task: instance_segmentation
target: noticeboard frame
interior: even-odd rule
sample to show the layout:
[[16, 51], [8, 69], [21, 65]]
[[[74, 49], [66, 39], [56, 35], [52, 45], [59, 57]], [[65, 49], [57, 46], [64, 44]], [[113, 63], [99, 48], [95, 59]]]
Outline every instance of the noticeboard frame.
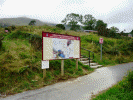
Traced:
[[[56, 35], [58, 36], [67, 37], [74, 38], [74, 40], [79, 40], [79, 57], [77, 58], [68, 58], [62, 59], [64, 58], [60, 59], [48, 59], [51, 60], [60, 60], [73, 59], [80, 59], [81, 53], [81, 40], [79, 36], [68, 35], [64, 34], [54, 33], [50, 32], [46, 32], [42, 31], [42, 61], [46, 61], [48, 60], [43, 60], [43, 37], [47, 37], [46, 34], [49, 34], [50, 36], [53, 35], [57, 36]], [[67, 39], [65, 38], [60, 38], [61, 39]], [[50, 37], [48, 36], [48, 38], [52, 38]], [[78, 39], [75, 38], [79, 37], [78, 38]], [[54, 38], [54, 37], [53, 36], [53, 38]], [[56, 38], [57, 38], [57, 37], [56, 36]], [[69, 39], [68, 38], [68, 40], [69, 40]], [[58, 38], [58, 39], [59, 39], [59, 38]]]

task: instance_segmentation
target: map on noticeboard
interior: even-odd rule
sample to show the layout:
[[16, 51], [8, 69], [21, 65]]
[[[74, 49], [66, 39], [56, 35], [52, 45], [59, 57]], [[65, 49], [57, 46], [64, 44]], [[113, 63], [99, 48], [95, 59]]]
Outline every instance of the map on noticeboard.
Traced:
[[42, 46], [43, 44], [42, 49], [42, 60], [47, 60], [62, 59], [69, 59], [80, 58], [80, 37], [72, 36], [65, 35], [52, 33], [44, 32], [42, 32]]

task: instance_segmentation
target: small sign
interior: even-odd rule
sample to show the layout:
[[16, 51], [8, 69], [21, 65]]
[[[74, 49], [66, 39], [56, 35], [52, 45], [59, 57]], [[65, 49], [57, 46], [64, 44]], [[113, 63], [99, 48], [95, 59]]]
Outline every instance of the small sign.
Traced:
[[100, 44], [103, 44], [103, 38], [100, 38], [99, 41]]
[[50, 68], [49, 67], [49, 60], [47, 61], [42, 61], [42, 69]]
[[6, 34], [8, 31], [9, 30], [5, 30]]
[[132, 37], [132, 34], [128, 34], [128, 37]]

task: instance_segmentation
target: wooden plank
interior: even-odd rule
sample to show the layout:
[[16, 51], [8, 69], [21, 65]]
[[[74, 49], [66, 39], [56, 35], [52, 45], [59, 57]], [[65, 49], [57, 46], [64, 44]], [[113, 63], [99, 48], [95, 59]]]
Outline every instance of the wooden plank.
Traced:
[[76, 59], [76, 70], [78, 70], [78, 59]]
[[64, 60], [61, 60], [61, 76], [64, 76]]
[[43, 69], [43, 80], [46, 76], [46, 69]]

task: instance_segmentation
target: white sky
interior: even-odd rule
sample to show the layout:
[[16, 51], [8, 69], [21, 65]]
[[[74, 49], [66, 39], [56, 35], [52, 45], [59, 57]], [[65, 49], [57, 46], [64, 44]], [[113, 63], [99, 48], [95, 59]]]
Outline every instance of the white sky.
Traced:
[[83, 16], [86, 14], [90, 14], [96, 18], [96, 19], [100, 19], [107, 23], [108, 25], [108, 27], [114, 26], [118, 27], [122, 32], [125, 28], [126, 30], [126, 32], [130, 32], [133, 28], [133, 0], [0, 0], [0, 18], [23, 17], [22, 16], [39, 19], [40, 20], [46, 22], [57, 23], [61, 23], [61, 22], [65, 17], [67, 14], [72, 13], [82, 14]]

